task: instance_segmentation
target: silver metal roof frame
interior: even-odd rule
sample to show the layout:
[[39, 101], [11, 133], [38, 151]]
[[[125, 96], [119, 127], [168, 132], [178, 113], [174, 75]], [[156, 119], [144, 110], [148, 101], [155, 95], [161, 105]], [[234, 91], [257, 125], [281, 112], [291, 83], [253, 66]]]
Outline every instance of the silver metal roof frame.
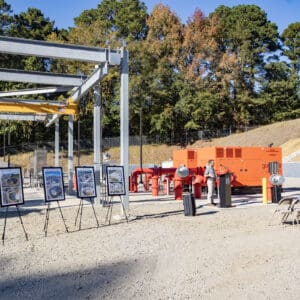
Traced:
[[[72, 98], [73, 102], [77, 101], [105, 75], [106, 70], [109, 65], [121, 65], [121, 82], [120, 94], [121, 101], [120, 106], [121, 116], [120, 114], [121, 160], [121, 164], [124, 168], [126, 189], [128, 192], [128, 177], [129, 149], [128, 128], [129, 127], [128, 116], [128, 53], [125, 49], [115, 50], [75, 45], [69, 45], [39, 41], [7, 37], [0, 36], [0, 53], [3, 53], [19, 55], [45, 57], [49, 58], [75, 60], [94, 63], [102, 66], [98, 67], [94, 73], [85, 82], [81, 83], [73, 93]], [[70, 114], [69, 119], [69, 143], [68, 176], [70, 185], [72, 182], [72, 172], [73, 167], [72, 154], [73, 147], [70, 136], [71, 134], [73, 139], [73, 118]], [[129, 207], [129, 197], [127, 193], [124, 197], [124, 207], [127, 211]], [[4, 78], [0, 78], [3, 81], [8, 81], [8, 75]], [[31, 79], [25, 77], [22, 82], [27, 82]], [[96, 171], [98, 171], [98, 163], [95, 162]], [[57, 85], [73, 85], [64, 83], [62, 84], [54, 84]], [[46, 80], [50, 80], [51, 75], [48, 76]], [[53, 120], [59, 120], [56, 115]], [[26, 76], [34, 76], [33, 74], [29, 75]], [[56, 75], [53, 77], [57, 79]], [[6, 114], [6, 120], [8, 115]], [[20, 72], [18, 72], [20, 77]]]

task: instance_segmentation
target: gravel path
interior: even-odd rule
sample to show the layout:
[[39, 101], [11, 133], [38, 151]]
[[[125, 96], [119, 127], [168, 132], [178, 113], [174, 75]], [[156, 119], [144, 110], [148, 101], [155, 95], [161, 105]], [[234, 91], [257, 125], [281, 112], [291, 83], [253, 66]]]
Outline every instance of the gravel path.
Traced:
[[[271, 227], [267, 225], [276, 205], [264, 206], [258, 203], [251, 204], [252, 198], [246, 198], [235, 207], [224, 209], [206, 206], [204, 200], [197, 201], [197, 215], [193, 217], [184, 217], [182, 202], [155, 201], [135, 202], [130, 205], [130, 214], [136, 218], [128, 223], [112, 218], [112, 223], [109, 227], [105, 222], [106, 209], [96, 206], [96, 211], [100, 224], [98, 229], [91, 205], [84, 205], [81, 231], [74, 223], [79, 201], [63, 207], [63, 213], [70, 232], [66, 233], [58, 208], [51, 210], [47, 238], [44, 234], [45, 206], [37, 205], [22, 210], [22, 216], [30, 241], [26, 241], [18, 217], [12, 207], [9, 211], [4, 245], [0, 245], [0, 299], [159, 299], [298, 299], [300, 292], [300, 225], [279, 225], [279, 216], [274, 217]], [[2, 234], [5, 210], [1, 208], [0, 213], [0, 229]], [[120, 213], [119, 205], [115, 204], [113, 215]]]

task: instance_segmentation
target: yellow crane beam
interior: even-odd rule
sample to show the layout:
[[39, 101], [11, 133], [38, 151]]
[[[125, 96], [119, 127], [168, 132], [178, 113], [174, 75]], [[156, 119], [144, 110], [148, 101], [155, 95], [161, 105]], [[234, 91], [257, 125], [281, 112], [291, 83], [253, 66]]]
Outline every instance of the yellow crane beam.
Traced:
[[51, 114], [70, 115], [74, 115], [78, 114], [78, 103], [74, 103], [72, 99], [71, 98], [67, 100], [67, 105], [58, 105], [52, 104], [48, 102], [35, 104], [35, 103], [13, 102], [0, 102], [0, 112], [7, 113], [13, 113], [36, 114]]

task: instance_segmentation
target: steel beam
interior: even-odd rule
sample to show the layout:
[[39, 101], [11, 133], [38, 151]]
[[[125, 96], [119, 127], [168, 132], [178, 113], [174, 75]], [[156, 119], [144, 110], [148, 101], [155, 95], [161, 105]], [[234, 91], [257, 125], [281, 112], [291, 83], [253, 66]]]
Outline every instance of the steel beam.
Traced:
[[41, 41], [24, 39], [0, 36], [0, 53], [6, 53], [10, 54], [34, 56], [52, 58], [73, 60], [77, 60], [87, 62], [95, 63], [97, 64], [107, 62], [111, 65], [119, 65], [121, 58], [121, 54], [119, 50], [114, 50], [105, 48], [89, 47], [78, 45], [63, 44]]
[[[86, 79], [82, 84], [82, 85], [76, 88], [75, 89], [73, 93], [70, 97], [67, 102], [68, 106], [75, 106], [80, 99], [82, 97], [94, 86], [104, 77], [108, 74], [108, 66], [106, 63], [105, 65], [100, 67], [98, 66], [91, 76]], [[55, 114], [51, 120], [46, 124], [46, 128], [53, 124], [55, 121], [59, 116]]]
[[[86, 77], [86, 76], [69, 75], [49, 73], [43, 72], [35, 72], [31, 71], [31, 72], [19, 70], [5, 69], [1, 68], [0, 71], [0, 81], [13, 82], [23, 82], [30, 83], [43, 84], [61, 86], [80, 86]], [[0, 44], [1, 46], [1, 41]]]
[[101, 67], [97, 67], [93, 73], [78, 87], [75, 90], [69, 99], [72, 102], [77, 102], [97, 83], [106, 75], [108, 74], [108, 68], [107, 64], [106, 64]]
[[0, 114], [0, 120], [15, 121], [44, 121], [47, 119], [48, 115], [40, 115], [16, 114]]
[[78, 106], [75, 104], [69, 104], [68, 106], [54, 105], [48, 103], [44, 104], [21, 103], [18, 102], [9, 102], [5, 103], [0, 103], [0, 112], [7, 113], [11, 113], [11, 112], [15, 113], [34, 114], [56, 114], [73, 115], [78, 113]]
[[42, 94], [57, 93], [61, 93], [69, 91], [74, 87], [72, 86], [63, 86], [61, 87], [53, 87], [43, 88], [27, 89], [23, 89], [10, 91], [4, 92], [0, 92], [0, 98], [3, 97], [12, 97], [17, 96], [34, 95]]
[[9, 103], [20, 104], [24, 104], [43, 105], [51, 105], [55, 106], [64, 107], [66, 106], [65, 102], [53, 101], [42, 100], [32, 99], [28, 99], [12, 98], [8, 98], [2, 97], [4, 98], [0, 98], [0, 104]]

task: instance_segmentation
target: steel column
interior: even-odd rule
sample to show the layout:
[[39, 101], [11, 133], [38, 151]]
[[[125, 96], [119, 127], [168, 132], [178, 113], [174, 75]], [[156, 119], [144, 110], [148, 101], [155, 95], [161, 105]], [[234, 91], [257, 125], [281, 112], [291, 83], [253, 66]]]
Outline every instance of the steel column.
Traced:
[[55, 166], [58, 167], [59, 165], [59, 119], [57, 119], [55, 123]]
[[101, 93], [100, 84], [97, 84], [94, 88], [94, 143], [94, 164], [95, 176], [96, 186], [97, 196], [95, 199], [95, 203], [96, 205], [100, 205], [101, 201], [101, 196], [100, 198], [101, 190], [101, 155], [102, 151], [101, 146], [102, 146], [101, 127]]
[[73, 116], [71, 115], [69, 115], [68, 126], [68, 189], [69, 195], [72, 195], [73, 193], [73, 139], [74, 141], [73, 132], [74, 123], [73, 120]]
[[128, 83], [129, 79], [128, 72], [128, 51], [122, 48], [121, 72], [120, 104], [120, 146], [120, 150], [121, 164], [124, 168], [125, 184], [126, 194], [123, 198], [124, 207], [127, 211], [129, 208], [129, 185], [128, 181], [129, 177], [129, 167], [128, 169], [129, 163], [129, 120], [128, 87]]

